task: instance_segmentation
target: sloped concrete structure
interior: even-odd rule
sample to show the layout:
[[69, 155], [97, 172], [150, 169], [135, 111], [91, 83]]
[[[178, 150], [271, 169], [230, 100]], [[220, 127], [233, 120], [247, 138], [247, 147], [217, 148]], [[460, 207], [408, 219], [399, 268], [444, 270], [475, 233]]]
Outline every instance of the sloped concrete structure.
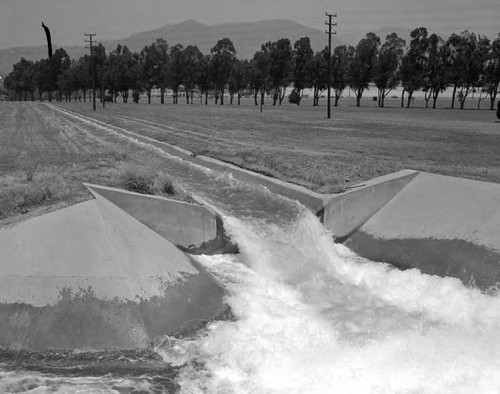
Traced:
[[107, 200], [96, 194], [96, 199], [88, 201], [35, 218], [10, 228], [0, 228], [0, 347], [35, 349], [116, 349], [146, 347], [159, 335], [188, 335], [209, 320], [225, 313], [224, 290], [202, 267], [172, 244]]
[[403, 171], [392, 175], [375, 179], [351, 191], [334, 197], [325, 207], [325, 227], [331, 231], [335, 238], [362, 256], [372, 260], [386, 262], [402, 269], [417, 268], [425, 273], [460, 278], [466, 285], [473, 285], [485, 290], [498, 285], [500, 281], [500, 185], [489, 183], [419, 172]]
[[208, 207], [165, 198], [158, 196], [140, 194], [115, 188], [85, 183], [86, 187], [96, 196], [104, 198], [120, 208], [164, 238], [190, 254], [208, 254], [233, 253], [237, 252], [237, 248], [225, 234], [221, 216]]
[[359, 185], [355, 186], [348, 191], [334, 196], [325, 206], [323, 221], [328, 229], [333, 232], [337, 240], [345, 239], [370, 218], [407, 185], [419, 172], [409, 170], [405, 170], [396, 173], [376, 178]]

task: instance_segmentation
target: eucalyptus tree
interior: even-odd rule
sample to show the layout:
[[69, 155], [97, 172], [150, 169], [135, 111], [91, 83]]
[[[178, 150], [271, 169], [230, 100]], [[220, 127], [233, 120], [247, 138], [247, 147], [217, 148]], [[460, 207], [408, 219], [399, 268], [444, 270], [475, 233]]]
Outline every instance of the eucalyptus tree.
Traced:
[[319, 106], [319, 99], [322, 93], [327, 89], [328, 81], [328, 59], [329, 53], [327, 47], [320, 51], [316, 52], [312, 60], [311, 67], [311, 82], [313, 89], [313, 106]]
[[228, 89], [230, 96], [230, 104], [233, 104], [233, 100], [235, 95], [237, 96], [237, 104], [240, 105], [243, 91], [246, 89], [249, 83], [248, 79], [249, 77], [249, 61], [246, 59], [242, 60], [236, 59], [233, 63], [228, 84]]
[[348, 85], [349, 81], [349, 70], [350, 64], [354, 56], [355, 52], [355, 48], [352, 46], [341, 45], [334, 48], [332, 56], [332, 76], [331, 80], [335, 95], [334, 106], [338, 106], [338, 103], [345, 89]]
[[424, 27], [420, 27], [413, 30], [410, 35], [411, 38], [408, 50], [402, 57], [401, 62], [400, 74], [403, 91], [401, 99], [401, 106], [404, 106], [404, 96], [405, 92], [408, 93], [406, 107], [409, 108], [412, 101], [413, 93], [424, 87], [425, 69], [427, 61], [426, 54], [429, 46], [428, 33], [427, 29]]
[[433, 101], [432, 108], [436, 109], [436, 105], [439, 94], [445, 90], [450, 84], [449, 76], [451, 72], [450, 56], [449, 47], [445, 45], [444, 39], [433, 33], [428, 40], [428, 45], [426, 53], [427, 62], [426, 62], [424, 71], [423, 88], [425, 95], [426, 108], [428, 105], [428, 100], [432, 97]]
[[349, 85], [354, 90], [356, 97], [356, 106], [360, 107], [360, 102], [364, 91], [368, 88], [370, 83], [374, 80], [378, 49], [381, 42], [379, 37], [375, 34], [370, 32], [357, 44], [354, 56], [349, 67], [350, 80]]
[[[59, 101], [62, 97], [62, 93], [58, 86], [58, 80], [60, 75], [70, 68], [71, 62], [70, 57], [63, 48], [59, 48], [54, 53], [52, 57], [46, 59], [42, 59], [35, 63], [21, 59], [20, 64], [22, 65], [22, 69], [26, 71], [29, 69], [29, 72], [23, 77], [29, 79], [29, 85], [32, 90], [29, 89], [25, 91], [28, 93], [34, 98], [35, 87], [37, 88], [42, 99], [44, 91], [47, 94], [49, 101], [52, 101], [54, 91], [58, 92], [56, 97]], [[25, 80], [24, 85], [28, 84]]]
[[123, 46], [119, 44], [116, 49], [110, 52], [108, 60], [107, 75], [105, 86], [101, 86], [101, 100], [103, 100], [106, 87], [111, 91], [115, 98], [117, 93], [121, 94], [123, 103], [128, 103], [129, 92], [135, 85], [135, 74], [136, 61], [132, 53], [127, 46]]
[[[105, 48], [102, 44], [98, 44], [97, 46], [93, 48], [90, 65], [91, 71], [91, 76], [93, 75], [95, 79], [95, 89], [100, 90], [100, 97], [101, 101], [104, 101], [105, 92], [106, 90], [107, 84], [110, 79], [112, 71], [110, 70], [110, 66], [108, 56]], [[117, 89], [112, 90], [114, 100], [116, 100], [117, 93]]]
[[149, 105], [151, 102], [151, 92], [155, 85], [154, 75], [157, 65], [154, 54], [156, 47], [154, 42], [152, 44], [143, 48], [140, 52], [140, 60], [142, 64], [143, 76], [142, 74], [144, 86], [148, 101]]
[[294, 43], [294, 61], [293, 78], [292, 78], [294, 89], [297, 91], [298, 95], [297, 105], [300, 105], [301, 97], [302, 99], [304, 89], [312, 87], [312, 78], [311, 74], [312, 66], [312, 60], [314, 53], [311, 47], [310, 38], [308, 37], [302, 37]]
[[487, 61], [490, 43], [487, 37], [477, 36], [473, 33], [465, 31], [460, 34], [452, 34], [447, 40], [453, 72], [451, 76], [451, 80], [454, 86], [452, 102], [452, 108], [454, 107], [454, 103], [456, 92], [460, 103], [460, 108], [463, 109], [466, 100], [471, 91], [476, 87]]
[[271, 49], [271, 42], [261, 45], [261, 50], [255, 53], [250, 64], [249, 77], [249, 83], [254, 92], [254, 97], [255, 105], [258, 105], [257, 97], [260, 95], [260, 104], [263, 105], [264, 101], [265, 93], [271, 90], [272, 83], [270, 73], [271, 61], [271, 57], [270, 53]]
[[[34, 80], [35, 86], [39, 96], [40, 101], [44, 101], [44, 95], [50, 88], [48, 84], [46, 76], [48, 72], [49, 65], [48, 58], [44, 58], [39, 60], [34, 63]], [[47, 95], [48, 97], [48, 92]]]
[[209, 91], [214, 87], [213, 83], [211, 65], [211, 55], [205, 55], [200, 61], [200, 67], [197, 81], [197, 85], [199, 89], [201, 94], [201, 99], [204, 94], [204, 99], [205, 105], [208, 105], [208, 99]]
[[5, 83], [5, 88], [14, 92], [15, 92], [17, 100], [21, 99], [27, 102], [28, 94], [33, 102], [34, 98], [34, 94], [36, 90], [35, 77], [35, 65], [33, 62], [22, 57], [17, 63], [13, 65], [13, 68], [6, 78]]
[[179, 88], [183, 84], [185, 73], [185, 60], [183, 52], [184, 48], [181, 44], [177, 44], [170, 48], [169, 56], [170, 60], [170, 64], [168, 76], [168, 84], [172, 91], [173, 104], [178, 104]]
[[66, 51], [62, 48], [58, 48], [54, 53], [52, 57], [49, 58], [50, 70], [49, 76], [52, 89], [57, 91], [57, 100], [60, 101], [62, 100], [62, 92], [58, 85], [58, 79], [60, 75], [64, 73], [70, 68], [71, 64], [71, 60], [69, 56]]
[[186, 93], [186, 102], [193, 104], [194, 91], [197, 86], [204, 56], [197, 46], [189, 45], [184, 49], [182, 53], [184, 66], [183, 79], [183, 83]]
[[378, 90], [378, 107], [384, 107], [385, 97], [399, 84], [400, 78], [400, 67], [405, 45], [405, 40], [401, 38], [395, 33], [391, 33], [386, 38], [380, 49], [376, 60], [373, 80]]
[[293, 51], [290, 40], [287, 38], [283, 38], [269, 44], [269, 54], [270, 58], [269, 73], [271, 88], [273, 95], [273, 105], [276, 105], [277, 101], [281, 105], [286, 93], [286, 89], [291, 82], [293, 62]]
[[220, 105], [224, 105], [224, 95], [231, 70], [232, 64], [236, 58], [236, 50], [231, 40], [227, 38], [220, 39], [211, 50], [211, 56], [213, 79], [215, 88], [216, 104], [219, 97], [220, 99]]
[[483, 84], [482, 89], [489, 95], [490, 99], [490, 110], [494, 110], [494, 105], [500, 86], [500, 32], [497, 37], [491, 42], [489, 53], [488, 53], [482, 78], [483, 78]]
[[168, 54], [168, 43], [163, 39], [158, 39], [150, 45], [143, 48], [140, 53], [140, 61], [142, 65], [142, 69], [144, 88], [148, 98], [148, 103], [151, 103], [151, 90], [156, 87], [160, 89], [160, 95], [161, 103], [164, 104], [164, 98], [167, 85], [166, 77], [168, 72], [169, 55]]
[[154, 78], [155, 85], [160, 91], [160, 103], [164, 104], [165, 95], [168, 84], [168, 78], [170, 67], [169, 47], [167, 41], [163, 39], [157, 39], [155, 43], [156, 44], [155, 49], [156, 62], [157, 66], [155, 69]]
[[90, 67], [87, 65], [90, 64], [90, 55], [84, 55], [72, 63], [73, 74], [75, 89], [78, 94], [77, 98], [80, 102], [83, 97], [84, 103], [86, 100], [86, 95], [87, 91], [90, 87], [91, 84]]
[[79, 82], [77, 74], [77, 62], [72, 59], [70, 67], [62, 71], [58, 76], [57, 83], [58, 91], [61, 92], [66, 101], [72, 101], [72, 96], [75, 92], [75, 102], [77, 99], [77, 92], [80, 88], [78, 84]]
[[43, 100], [44, 94], [45, 92], [49, 101], [52, 101], [54, 91], [58, 92], [56, 97], [59, 101], [62, 97], [62, 92], [59, 88], [58, 82], [60, 75], [64, 73], [71, 65], [71, 61], [68, 55], [64, 49], [60, 48], [56, 50], [51, 58], [42, 59], [34, 63], [32, 62], [28, 62], [32, 65], [29, 74], [30, 84], [33, 90], [28, 92], [34, 97], [35, 90], [38, 90], [40, 100]]
[[248, 67], [247, 80], [248, 78], [248, 86], [253, 92], [254, 102], [255, 106], [259, 105], [258, 97], [260, 92], [265, 91], [266, 80], [267, 76], [267, 68], [261, 66], [265, 66], [266, 62], [266, 58], [263, 52], [256, 52], [253, 57], [249, 62]]

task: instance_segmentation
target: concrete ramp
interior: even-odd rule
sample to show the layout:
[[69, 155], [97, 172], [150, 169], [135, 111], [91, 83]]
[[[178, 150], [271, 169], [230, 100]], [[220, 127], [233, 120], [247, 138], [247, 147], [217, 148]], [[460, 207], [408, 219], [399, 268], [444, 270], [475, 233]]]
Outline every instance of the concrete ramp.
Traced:
[[[425, 273], [460, 278], [466, 285], [473, 285], [485, 290], [495, 286], [500, 282], [500, 185], [427, 173], [405, 172], [371, 181], [369, 185], [362, 186], [351, 192], [339, 195], [325, 207], [325, 225], [342, 242], [360, 255], [376, 261], [384, 261], [402, 269], [417, 268]], [[350, 221], [346, 226], [346, 205], [351, 216]], [[372, 209], [366, 204], [367, 200], [372, 202]], [[388, 187], [394, 193], [387, 193]]]
[[107, 200], [96, 194], [96, 199], [82, 203], [29, 220], [14, 227], [0, 229], [0, 347], [36, 349], [62, 348], [67, 349], [115, 349], [146, 347], [158, 335], [187, 335], [226, 310], [223, 301], [224, 291], [218, 283], [189, 257], [172, 244]]
[[225, 234], [221, 216], [208, 207], [165, 198], [158, 196], [140, 194], [115, 188], [85, 183], [86, 187], [96, 196], [102, 197], [114, 204], [170, 242], [190, 254], [208, 254], [237, 253], [237, 248]]

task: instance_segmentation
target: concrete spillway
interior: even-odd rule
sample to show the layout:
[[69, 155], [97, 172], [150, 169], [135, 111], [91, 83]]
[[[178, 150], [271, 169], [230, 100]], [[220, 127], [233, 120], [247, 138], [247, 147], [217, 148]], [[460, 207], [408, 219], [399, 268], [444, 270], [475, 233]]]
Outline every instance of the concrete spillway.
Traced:
[[466, 284], [476, 286], [484, 290], [496, 286], [500, 281], [500, 185], [489, 183], [413, 171], [404, 171], [373, 180], [347, 192], [333, 197], [324, 208], [324, 224], [338, 240], [362, 256], [372, 260], [386, 262], [403, 269], [416, 268], [427, 274], [456, 277]]
[[[95, 199], [35, 218], [10, 228], [0, 228], [0, 347], [39, 349], [57, 348], [106, 349], [147, 347], [159, 335], [187, 334], [225, 312], [224, 290], [206, 271], [180, 249], [196, 253], [236, 252], [236, 248], [224, 235], [221, 218], [209, 208], [87, 184]], [[412, 171], [402, 171], [357, 185], [347, 192], [333, 196], [319, 195], [297, 187], [267, 179], [265, 185], [277, 193], [298, 200], [319, 216], [336, 241], [343, 243], [362, 256], [372, 260], [386, 262], [403, 269], [416, 268], [427, 274], [454, 277], [485, 290], [497, 285], [500, 279], [500, 185]], [[247, 171], [233, 169], [240, 176], [252, 176]], [[258, 184], [263, 176], [255, 176], [251, 181]]]
[[[147, 347], [158, 335], [186, 335], [225, 311], [223, 297], [225, 293], [221, 286], [193, 260], [161, 235], [153, 231], [99, 193], [100, 188], [93, 186], [94, 199], [29, 220], [14, 227], [0, 229], [0, 347], [39, 349], [59, 348], [104, 349]], [[193, 206], [188, 222], [184, 222], [183, 230], [192, 235], [180, 237], [179, 242], [204, 243], [217, 236], [217, 225], [214, 213]], [[206, 224], [201, 230], [191, 231], [189, 226], [200, 221]], [[165, 200], [165, 204], [173, 207], [183, 203]], [[123, 191], [124, 197], [138, 197]], [[109, 194], [113, 189], [103, 189]], [[156, 204], [162, 200], [154, 199]]]
[[335, 195], [320, 195], [302, 188], [269, 178], [263, 183], [262, 176], [251, 176], [247, 171], [232, 168], [235, 176], [250, 177], [253, 182], [261, 183], [274, 192], [298, 201], [307, 207], [322, 220], [326, 229], [331, 232], [336, 242], [343, 243], [358, 254], [371, 260], [389, 263], [401, 269], [415, 268], [427, 274], [456, 277], [466, 284], [485, 290], [496, 287], [500, 281], [500, 185], [491, 183], [407, 170], [379, 177], [352, 187], [346, 192]]

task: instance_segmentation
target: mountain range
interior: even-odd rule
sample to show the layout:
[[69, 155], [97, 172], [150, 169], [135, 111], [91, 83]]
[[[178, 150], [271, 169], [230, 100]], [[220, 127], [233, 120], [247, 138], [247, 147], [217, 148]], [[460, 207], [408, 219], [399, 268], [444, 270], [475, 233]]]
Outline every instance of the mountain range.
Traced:
[[[117, 44], [126, 45], [133, 51], [139, 51], [145, 46], [155, 42], [157, 38], [164, 38], [170, 45], [181, 44], [185, 46], [190, 45], [196, 45], [203, 53], [208, 54], [219, 39], [226, 37], [230, 38], [234, 44], [237, 51], [237, 57], [241, 59], [251, 58], [256, 51], [260, 50], [261, 44], [270, 41], [275, 41], [281, 38], [289, 38], [292, 44], [299, 39], [306, 36], [310, 38], [313, 50], [320, 50], [328, 44], [328, 36], [323, 31], [305, 26], [290, 20], [273, 19], [255, 22], [248, 22], [228, 23], [209, 26], [193, 20], [188, 20], [175, 24], [167, 24], [161, 27], [131, 35], [122, 39], [102, 42], [108, 53], [116, 48]], [[18, 47], [0, 50], [0, 76], [9, 73], [13, 66], [21, 57], [35, 61], [47, 56], [47, 50], [45, 45], [40, 46]], [[89, 51], [82, 46], [70, 46], [64, 48], [72, 58], [79, 58]], [[332, 47], [342, 43], [333, 36]]]

